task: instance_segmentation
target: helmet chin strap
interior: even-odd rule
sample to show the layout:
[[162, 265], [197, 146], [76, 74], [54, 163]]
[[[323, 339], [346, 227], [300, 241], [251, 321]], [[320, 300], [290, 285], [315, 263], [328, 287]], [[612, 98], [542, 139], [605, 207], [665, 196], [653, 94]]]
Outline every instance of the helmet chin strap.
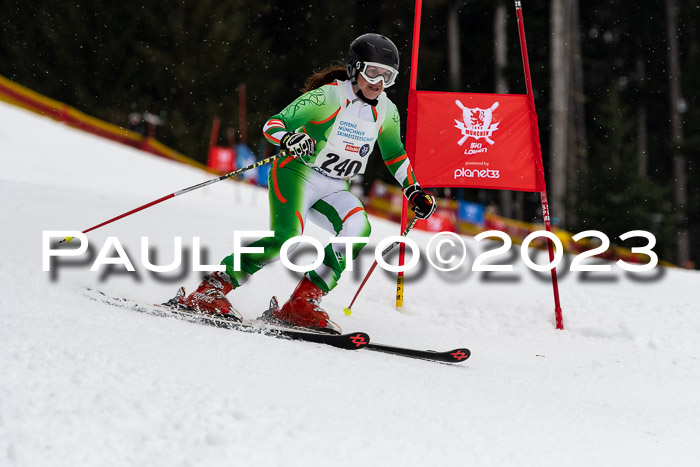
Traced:
[[356, 78], [352, 78], [352, 83], [353, 89], [358, 98], [364, 102], [374, 107], [378, 106], [378, 99], [370, 99], [365, 96], [357, 83]]

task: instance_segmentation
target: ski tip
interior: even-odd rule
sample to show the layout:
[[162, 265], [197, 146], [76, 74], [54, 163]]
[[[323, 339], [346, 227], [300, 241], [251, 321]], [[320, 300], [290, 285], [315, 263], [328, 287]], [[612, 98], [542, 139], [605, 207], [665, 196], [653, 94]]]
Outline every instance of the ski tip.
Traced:
[[471, 355], [471, 353], [469, 349], [464, 348], [460, 348], [449, 352], [450, 359], [454, 362], [461, 362], [468, 359]]
[[343, 335], [348, 337], [350, 343], [348, 348], [353, 349], [357, 349], [365, 347], [369, 344], [370, 338], [368, 334], [364, 332], [356, 332], [352, 333]]

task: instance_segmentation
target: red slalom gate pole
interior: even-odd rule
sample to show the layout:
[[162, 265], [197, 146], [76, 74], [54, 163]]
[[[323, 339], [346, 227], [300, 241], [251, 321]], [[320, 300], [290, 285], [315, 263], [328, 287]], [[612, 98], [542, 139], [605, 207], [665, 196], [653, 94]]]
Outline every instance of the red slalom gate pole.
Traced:
[[[531, 79], [529, 61], [527, 51], [521, 0], [515, 0], [515, 5], [522, 58], [523, 62], [528, 98], [530, 102], [531, 111], [535, 113], [534, 97]], [[551, 232], [550, 214], [546, 189], [543, 164], [540, 150], [540, 157], [537, 163], [538, 176], [540, 180], [543, 190], [540, 192], [545, 229], [549, 232]], [[560, 330], [564, 329], [562, 311], [560, 303], [557, 277], [556, 268], [552, 267], [551, 272], [552, 282], [555, 306], [555, 314], [556, 328]], [[554, 257], [553, 242], [548, 238], [547, 240], [550, 262], [554, 262]], [[537, 138], [536, 146], [539, 147], [539, 139], [537, 127], [531, 119], [531, 125], [534, 126], [533, 131]]]
[[[409, 88], [409, 102], [412, 98], [412, 94], [416, 91], [418, 57], [419, 50], [420, 30], [422, 7], [422, 0], [415, 0], [414, 26], [412, 46], [411, 69]], [[404, 289], [404, 272], [397, 273], [396, 297], [395, 305], [397, 310], [403, 307]], [[406, 228], [408, 220], [408, 200], [403, 196], [402, 204], [401, 227], [402, 231]], [[403, 266], [405, 259], [405, 245], [401, 243], [399, 253], [399, 266]], [[414, 217], [413, 224], [416, 221]], [[409, 110], [409, 118], [411, 118]]]
[[[269, 163], [283, 156], [281, 152], [250, 165], [213, 179], [183, 189], [167, 195], [124, 213], [110, 219], [87, 229], [81, 232], [84, 234], [143, 210], [167, 200], [175, 197], [218, 182], [232, 177], [265, 164]], [[59, 241], [59, 244], [69, 242], [73, 238], [69, 237]]]

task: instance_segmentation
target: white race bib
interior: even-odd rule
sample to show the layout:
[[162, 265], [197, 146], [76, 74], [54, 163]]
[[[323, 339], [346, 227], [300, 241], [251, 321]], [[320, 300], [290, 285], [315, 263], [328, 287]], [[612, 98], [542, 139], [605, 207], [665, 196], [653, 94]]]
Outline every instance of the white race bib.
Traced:
[[386, 113], [386, 96], [381, 94], [377, 108], [377, 122], [365, 120], [357, 116], [353, 116], [347, 110], [350, 106], [346, 107], [346, 92], [339, 92], [339, 96], [341, 109], [337, 115], [325, 146], [317, 155], [314, 162], [314, 166], [327, 176], [340, 179], [348, 179], [365, 171], [369, 155], [373, 149]]

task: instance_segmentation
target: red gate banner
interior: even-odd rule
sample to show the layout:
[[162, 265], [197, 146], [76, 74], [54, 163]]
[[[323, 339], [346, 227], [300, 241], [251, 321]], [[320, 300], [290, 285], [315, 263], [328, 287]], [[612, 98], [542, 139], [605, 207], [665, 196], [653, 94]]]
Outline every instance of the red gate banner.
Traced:
[[537, 117], [529, 102], [528, 95], [438, 92], [428, 91], [412, 91], [409, 106], [409, 127], [407, 133], [407, 150], [417, 177], [422, 186], [433, 187], [465, 187], [537, 192], [544, 190], [543, 177], [538, 176], [538, 171], [541, 166], [541, 153], [537, 131]]

